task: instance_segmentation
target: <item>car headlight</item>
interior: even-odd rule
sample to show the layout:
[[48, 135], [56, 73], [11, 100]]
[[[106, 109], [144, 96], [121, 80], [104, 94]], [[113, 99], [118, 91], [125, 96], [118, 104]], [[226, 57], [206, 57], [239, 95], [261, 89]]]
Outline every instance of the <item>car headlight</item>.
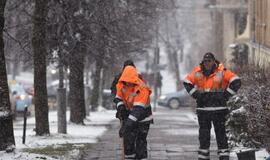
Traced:
[[27, 97], [24, 95], [20, 95], [20, 99], [23, 100]]
[[165, 95], [162, 95], [158, 98], [161, 100], [163, 100], [167, 98]]

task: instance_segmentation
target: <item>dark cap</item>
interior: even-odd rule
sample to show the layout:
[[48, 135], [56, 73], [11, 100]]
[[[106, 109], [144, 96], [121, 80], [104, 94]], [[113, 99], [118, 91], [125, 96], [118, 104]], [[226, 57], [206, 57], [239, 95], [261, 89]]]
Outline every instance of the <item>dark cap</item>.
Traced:
[[212, 60], [215, 60], [215, 57], [213, 53], [209, 52], [205, 53], [205, 55], [203, 56], [203, 60], [207, 60], [205, 59], [210, 60], [208, 59]]
[[126, 60], [124, 63], [123, 69], [124, 68], [127, 66], [131, 66], [135, 67], [134, 62], [131, 60]]

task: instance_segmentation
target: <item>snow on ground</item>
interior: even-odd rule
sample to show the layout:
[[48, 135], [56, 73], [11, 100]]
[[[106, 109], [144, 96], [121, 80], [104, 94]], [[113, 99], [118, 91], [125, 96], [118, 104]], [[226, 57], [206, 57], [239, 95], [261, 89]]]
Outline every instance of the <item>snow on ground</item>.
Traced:
[[23, 152], [18, 151], [20, 150], [15, 150], [15, 152], [11, 153], [6, 153], [2, 151], [0, 153], [0, 160], [39, 160], [47, 158], [45, 159], [47, 160], [55, 160], [55, 158], [53, 158], [46, 156], [35, 154], [31, 154]]
[[198, 129], [196, 128], [188, 129], [188, 130], [184, 128], [182, 129], [167, 129], [162, 131], [169, 135], [182, 135], [187, 136], [185, 135], [193, 136], [197, 136], [198, 134]]
[[256, 160], [264, 160], [269, 157], [270, 157], [270, 156], [265, 149], [258, 151], [254, 154], [256, 154]]
[[49, 114], [50, 136], [35, 136], [35, 132], [33, 130], [35, 127], [35, 118], [30, 116], [27, 120], [26, 141], [25, 145], [22, 144], [23, 126], [23, 121], [21, 120], [14, 121], [14, 133], [16, 144], [16, 149], [14, 153], [10, 153], [0, 152], [0, 160], [9, 160], [18, 159], [23, 160], [42, 159], [45, 157], [48, 159], [55, 159], [50, 157], [35, 154], [31, 154], [21, 151], [24, 149], [30, 148], [45, 147], [51, 145], [55, 145], [71, 143], [96, 143], [98, 137], [102, 135], [106, 131], [106, 127], [114, 117], [115, 111], [110, 110], [100, 109], [99, 111], [90, 113], [90, 116], [87, 117], [85, 121], [85, 125], [79, 125], [73, 124], [69, 122], [69, 117], [70, 111], [67, 112], [67, 134], [57, 134], [57, 112], [52, 110]]

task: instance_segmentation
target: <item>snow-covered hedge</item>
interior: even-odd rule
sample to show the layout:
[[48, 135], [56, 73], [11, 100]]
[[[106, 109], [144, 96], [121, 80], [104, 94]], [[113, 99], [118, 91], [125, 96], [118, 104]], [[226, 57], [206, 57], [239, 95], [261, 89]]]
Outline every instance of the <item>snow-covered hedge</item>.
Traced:
[[239, 74], [241, 78], [242, 82], [242, 86], [238, 94], [229, 100], [228, 105], [231, 111], [228, 119], [227, 124], [229, 131], [229, 141], [231, 146], [260, 147], [268, 148], [270, 151], [270, 71], [262, 70], [254, 66], [250, 66], [243, 70]]

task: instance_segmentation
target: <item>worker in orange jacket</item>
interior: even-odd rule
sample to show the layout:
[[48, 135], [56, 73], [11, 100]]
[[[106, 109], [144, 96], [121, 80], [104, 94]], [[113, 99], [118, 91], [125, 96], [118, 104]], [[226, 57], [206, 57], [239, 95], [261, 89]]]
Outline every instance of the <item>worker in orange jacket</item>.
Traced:
[[111, 90], [111, 94], [113, 97], [113, 99], [116, 95], [116, 86], [121, 76], [122, 72], [126, 66], [132, 66], [136, 68], [136, 67], [133, 61], [131, 60], [126, 60], [124, 63], [121, 73], [117, 74], [114, 78], [110, 88]]
[[123, 121], [123, 124], [119, 132], [119, 136], [124, 138], [124, 150], [126, 158], [137, 159], [142, 159], [147, 158], [147, 142], [146, 138], [149, 130], [150, 124], [153, 120], [152, 116], [152, 112], [150, 102], [150, 97], [151, 91], [149, 87], [140, 79], [137, 71], [134, 66], [126, 66], [123, 71], [119, 80], [117, 84], [117, 91], [116, 96], [114, 101], [116, 102], [117, 106], [117, 110], [116, 117]]
[[209, 152], [210, 142], [210, 137], [211, 123], [213, 123], [217, 141], [218, 149], [219, 160], [229, 160], [229, 154], [227, 138], [225, 128], [226, 116], [228, 113], [228, 108], [226, 107], [226, 103], [231, 96], [236, 94], [241, 85], [241, 81], [239, 77], [234, 73], [226, 68], [218, 61], [217, 61], [212, 53], [209, 52], [204, 55], [202, 62], [197, 66], [194, 69], [190, 74], [188, 74], [184, 81], [184, 85], [187, 91], [192, 97], [196, 99], [197, 105], [196, 109], [198, 118], [199, 126], [199, 135], [200, 147], [198, 151], [198, 160], [210, 160]]

